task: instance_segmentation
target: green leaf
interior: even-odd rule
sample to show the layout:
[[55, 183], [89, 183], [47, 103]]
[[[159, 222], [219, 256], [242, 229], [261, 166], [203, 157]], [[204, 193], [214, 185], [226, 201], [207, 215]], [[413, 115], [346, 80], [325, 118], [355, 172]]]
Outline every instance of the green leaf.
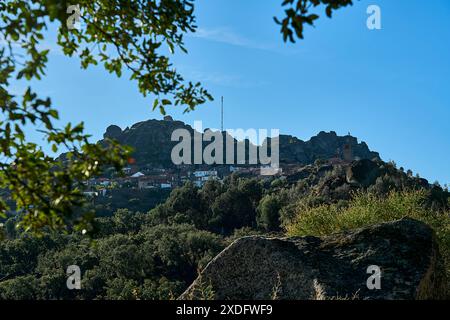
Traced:
[[160, 100], [156, 99], [154, 101], [152, 110], [154, 110], [158, 107], [159, 103], [159, 101]]

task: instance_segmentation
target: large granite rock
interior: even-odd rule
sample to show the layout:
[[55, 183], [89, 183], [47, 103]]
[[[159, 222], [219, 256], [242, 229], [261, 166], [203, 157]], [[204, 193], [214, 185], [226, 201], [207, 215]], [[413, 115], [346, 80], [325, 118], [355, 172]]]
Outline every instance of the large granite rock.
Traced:
[[115, 125], [110, 125], [106, 130], [106, 131], [103, 135], [103, 136], [106, 140], [107, 138], [112, 139], [116, 139], [121, 136], [122, 132], [122, 130], [119, 126]]
[[379, 165], [377, 162], [366, 159], [363, 159], [359, 161], [354, 161], [347, 167], [346, 172], [346, 179], [348, 183], [355, 185], [360, 185], [364, 187], [367, 187], [375, 183], [376, 179], [381, 175], [382, 171], [379, 167]]
[[[180, 299], [196, 299], [206, 291], [213, 292], [214, 299], [436, 299], [445, 298], [446, 282], [443, 264], [433, 232], [426, 224], [410, 219], [402, 220], [386, 223], [322, 238], [312, 237], [278, 238], [267, 238], [255, 236], [238, 239], [211, 261]], [[367, 273], [367, 268], [373, 265], [379, 266], [381, 270], [380, 289], [368, 289], [367, 280], [372, 274]]]
[[[136, 123], [129, 128], [123, 130], [119, 127], [115, 125], [109, 126], [104, 134], [104, 138], [111, 138], [116, 140], [122, 144], [130, 146], [134, 149], [133, 156], [137, 164], [142, 165], [149, 164], [155, 166], [172, 167], [171, 155], [172, 149], [178, 142], [171, 141], [172, 132], [177, 129], [185, 129], [190, 132], [193, 139], [194, 128], [180, 121], [176, 121], [167, 115], [164, 120], [157, 120], [153, 119]], [[358, 142], [357, 138], [349, 136], [339, 136], [334, 132], [321, 132], [307, 141], [303, 141], [295, 137], [288, 135], [281, 135], [279, 140], [280, 162], [283, 164], [311, 164], [318, 159], [328, 159], [336, 156], [337, 150], [343, 150], [345, 145], [350, 145], [356, 158], [365, 159], [379, 158], [379, 154], [369, 150], [368, 146], [363, 142]], [[264, 140], [263, 144], [268, 144], [268, 149], [271, 150], [270, 138]], [[250, 143], [245, 140], [247, 156]], [[210, 143], [204, 142], [203, 148]], [[234, 141], [235, 146], [238, 142]]]
[[340, 157], [342, 156], [342, 152], [346, 146], [350, 146], [354, 159], [380, 159], [379, 154], [370, 150], [368, 146], [365, 142], [358, 142], [357, 137], [347, 136], [339, 136], [333, 131], [329, 132], [329, 133], [322, 131], [317, 135], [312, 137], [307, 142], [290, 135], [280, 135], [280, 160], [282, 164], [311, 164], [320, 159], [324, 160], [336, 157], [338, 152]]

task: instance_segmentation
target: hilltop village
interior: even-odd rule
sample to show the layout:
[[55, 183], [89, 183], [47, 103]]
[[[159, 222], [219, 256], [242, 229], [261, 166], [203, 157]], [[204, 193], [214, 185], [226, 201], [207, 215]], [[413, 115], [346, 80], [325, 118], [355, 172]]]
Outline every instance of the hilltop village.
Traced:
[[273, 175], [262, 175], [260, 170], [267, 169], [267, 166], [249, 164], [237, 165], [224, 164], [216, 165], [198, 165], [188, 164], [174, 165], [171, 160], [171, 151], [177, 142], [171, 141], [171, 133], [177, 129], [185, 129], [194, 133], [193, 128], [183, 122], [174, 120], [168, 116], [161, 120], [149, 120], [137, 123], [130, 127], [123, 130], [119, 126], [112, 125], [107, 128], [103, 138], [99, 143], [105, 143], [106, 139], [113, 139], [122, 144], [131, 146], [134, 151], [129, 163], [120, 174], [113, 169], [107, 169], [102, 176], [86, 181], [85, 194], [91, 196], [104, 196], [110, 191], [116, 189], [134, 189], [138, 190], [161, 189], [169, 190], [183, 185], [189, 181], [200, 188], [209, 180], [223, 181], [228, 175], [235, 174], [241, 176], [262, 179], [278, 178], [285, 179], [295, 174], [307, 165], [311, 165], [319, 162], [323, 165], [332, 165], [349, 164], [354, 160], [379, 158], [378, 153], [370, 151], [367, 145], [349, 134], [345, 136], [339, 136], [334, 132], [321, 132], [307, 141], [303, 141], [294, 136], [286, 135], [280, 135], [279, 139], [280, 147], [280, 167]]

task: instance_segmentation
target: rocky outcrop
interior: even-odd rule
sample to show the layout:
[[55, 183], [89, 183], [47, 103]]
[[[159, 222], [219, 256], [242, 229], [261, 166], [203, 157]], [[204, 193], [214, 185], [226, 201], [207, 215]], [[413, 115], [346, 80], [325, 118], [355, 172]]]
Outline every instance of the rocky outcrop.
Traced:
[[360, 185], [364, 187], [367, 187], [375, 183], [376, 179], [380, 176], [382, 171], [379, 167], [378, 163], [367, 159], [365, 159], [358, 161], [354, 161], [351, 165], [347, 167], [346, 173], [346, 177], [347, 183], [355, 185]]
[[110, 125], [106, 130], [106, 131], [103, 136], [106, 139], [116, 139], [120, 137], [122, 133], [122, 129], [119, 126], [115, 125]]
[[[420, 222], [408, 218], [396, 221], [372, 226], [322, 238], [315, 237], [269, 238], [255, 236], [238, 239], [211, 261], [201, 273], [199, 277], [179, 299], [196, 299], [204, 291], [212, 292], [215, 299], [378, 299], [439, 299], [445, 297], [446, 289], [445, 272], [432, 229]], [[369, 289], [367, 285], [368, 279], [374, 274], [368, 273], [368, 266], [377, 266], [381, 269], [380, 289]], [[376, 285], [376, 280], [370, 279], [369, 284]]]
[[361, 142], [359, 143], [357, 138], [350, 136], [338, 136], [335, 131], [327, 132], [321, 131], [318, 135], [314, 136], [308, 141], [303, 141], [295, 137], [288, 135], [280, 135], [280, 159], [283, 164], [311, 164], [320, 159], [325, 160], [336, 157], [343, 157], [343, 151], [346, 146], [350, 147], [352, 151], [352, 156], [356, 159], [380, 159], [379, 153], [370, 150], [365, 142]]
[[[173, 148], [178, 142], [171, 141], [171, 137], [174, 130], [179, 129], [185, 129], [189, 131], [193, 137], [194, 129], [188, 125], [180, 121], [176, 121], [169, 116], [165, 116], [164, 120], [151, 120], [139, 122], [122, 131], [120, 127], [113, 125], [109, 126], [104, 134], [104, 138], [111, 138], [115, 139], [122, 144], [130, 146], [134, 149], [133, 157], [139, 165], [144, 165], [149, 164], [155, 166], [172, 167], [171, 152]], [[281, 135], [279, 140], [280, 162], [283, 164], [296, 164], [305, 165], [314, 163], [318, 159], [324, 160], [338, 156], [342, 156], [342, 151], [345, 146], [350, 146], [354, 157], [361, 159], [368, 159], [379, 158], [379, 153], [370, 151], [368, 147], [364, 142], [358, 143], [357, 138], [349, 136], [338, 136], [334, 131], [327, 133], [322, 131], [316, 136], [307, 141], [303, 141], [295, 137], [288, 135]], [[263, 144], [268, 144], [268, 150], [271, 150], [270, 137], [263, 142]], [[247, 151], [249, 147], [249, 142], [245, 141]], [[204, 147], [209, 143], [203, 143]], [[238, 141], [234, 141], [235, 146]]]
[[[135, 160], [137, 165], [150, 165], [154, 167], [171, 167], [173, 164], [171, 158], [171, 154], [173, 147], [178, 143], [171, 140], [172, 133], [177, 129], [185, 129], [193, 133], [192, 128], [180, 121], [173, 121], [173, 119], [166, 118], [165, 120], [150, 120], [136, 123], [123, 131], [118, 127], [114, 125], [108, 127], [103, 138], [113, 138], [123, 145], [131, 146], [133, 150], [132, 156]], [[104, 143], [103, 139], [100, 143]]]

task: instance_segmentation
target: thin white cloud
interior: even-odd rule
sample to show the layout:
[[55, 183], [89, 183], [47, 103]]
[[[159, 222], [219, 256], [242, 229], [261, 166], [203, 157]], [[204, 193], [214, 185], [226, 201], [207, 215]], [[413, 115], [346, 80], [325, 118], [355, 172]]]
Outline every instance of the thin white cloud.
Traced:
[[246, 37], [236, 32], [229, 27], [200, 28], [196, 29], [196, 32], [188, 35], [191, 37], [236, 46], [251, 49], [261, 50], [284, 55], [295, 55], [301, 53], [305, 53], [304, 49], [290, 47], [288, 44], [284, 44], [281, 39], [277, 38], [277, 42], [271, 43], [254, 40]]
[[254, 49], [255, 49], [272, 51], [276, 49], [271, 45], [250, 39], [243, 36], [226, 27], [221, 27], [217, 28], [211, 28], [207, 29], [203, 28], [198, 28], [195, 33], [192, 34], [193, 37], [232, 45], [237, 46]]

